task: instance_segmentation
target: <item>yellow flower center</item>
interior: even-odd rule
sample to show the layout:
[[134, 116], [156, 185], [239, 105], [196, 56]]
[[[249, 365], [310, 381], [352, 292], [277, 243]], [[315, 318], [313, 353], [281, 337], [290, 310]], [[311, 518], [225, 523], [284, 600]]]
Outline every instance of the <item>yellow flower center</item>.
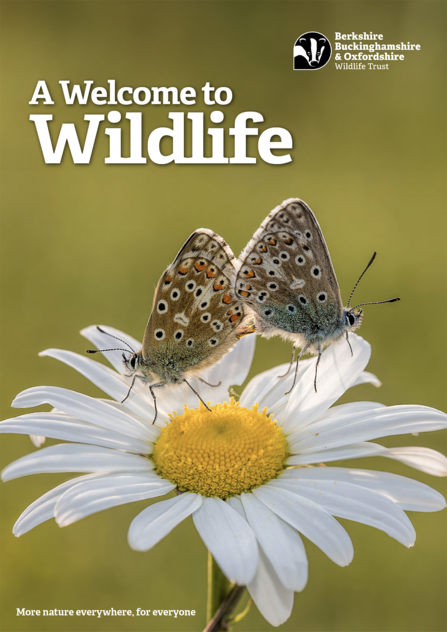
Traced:
[[202, 404], [199, 409], [189, 409], [185, 406], [184, 415], [171, 415], [171, 422], [163, 429], [155, 445], [152, 458], [159, 476], [174, 482], [181, 491], [189, 491], [225, 499], [229, 496], [247, 492], [273, 478], [283, 469], [283, 463], [288, 454], [286, 438], [271, 416], [267, 416], [266, 409], [259, 413], [257, 404], [250, 409], [243, 408], [232, 399], [230, 403], [224, 403], [213, 406], [210, 413]]

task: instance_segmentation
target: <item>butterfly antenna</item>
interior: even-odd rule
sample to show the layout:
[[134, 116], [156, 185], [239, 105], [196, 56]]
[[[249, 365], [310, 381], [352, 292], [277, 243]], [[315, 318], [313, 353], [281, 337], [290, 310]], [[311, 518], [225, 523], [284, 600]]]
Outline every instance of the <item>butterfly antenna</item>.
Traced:
[[[125, 341], [121, 339], [116, 336], [111, 334], [108, 332], [104, 330], [99, 326], [96, 326], [97, 330], [102, 333], [111, 337], [121, 342], [126, 345], [130, 349], [132, 353], [135, 353], [135, 350]], [[128, 350], [120, 349], [106, 349], [97, 351], [108, 351], [119, 350], [126, 351]]]
[[105, 352], [118, 350], [116, 351], [123, 351], [128, 353], [129, 352], [127, 349], [117, 348], [111, 348], [109, 349], [100, 349], [94, 350], [88, 349], [87, 348], [86, 353], [93, 354], [100, 352]]
[[399, 298], [401, 297], [396, 297], [394, 298], [382, 301], [376, 302], [369, 302], [357, 305], [349, 310], [350, 311], [352, 311], [359, 307], [366, 305], [377, 304], [390, 303], [402, 300]]
[[348, 308], [353, 295], [360, 281], [368, 269], [372, 264], [376, 256], [377, 252], [374, 252], [372, 257], [365, 269], [360, 276], [353, 289], [349, 298], [346, 308]]

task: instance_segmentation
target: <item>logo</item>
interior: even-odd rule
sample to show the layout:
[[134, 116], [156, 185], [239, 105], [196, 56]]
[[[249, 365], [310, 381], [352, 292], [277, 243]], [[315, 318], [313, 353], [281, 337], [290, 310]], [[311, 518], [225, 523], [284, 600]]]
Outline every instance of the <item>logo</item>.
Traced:
[[325, 66], [330, 60], [332, 51], [330, 42], [323, 34], [316, 32], [307, 32], [300, 36], [296, 41], [294, 47], [294, 57], [293, 70], [316, 70]]

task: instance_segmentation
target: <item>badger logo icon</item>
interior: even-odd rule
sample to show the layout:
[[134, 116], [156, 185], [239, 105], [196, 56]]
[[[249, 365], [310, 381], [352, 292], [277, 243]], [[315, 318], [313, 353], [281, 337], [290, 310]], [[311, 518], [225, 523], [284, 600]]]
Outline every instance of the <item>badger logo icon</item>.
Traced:
[[307, 32], [300, 36], [295, 42], [293, 55], [294, 57], [293, 70], [316, 70], [325, 66], [331, 58], [332, 51], [330, 42], [323, 34], [316, 32]]

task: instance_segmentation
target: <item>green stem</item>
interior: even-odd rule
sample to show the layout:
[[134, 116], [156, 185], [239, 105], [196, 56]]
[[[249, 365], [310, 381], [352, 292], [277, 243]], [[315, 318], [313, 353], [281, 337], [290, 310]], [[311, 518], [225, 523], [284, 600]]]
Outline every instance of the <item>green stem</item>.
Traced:
[[207, 621], [210, 621], [218, 609], [221, 604], [227, 596], [230, 589], [230, 583], [222, 572], [209, 551], [208, 552], [208, 583], [207, 606]]
[[208, 585], [207, 608], [207, 619], [208, 623], [204, 631], [209, 632], [229, 631], [230, 627], [229, 620], [245, 590], [245, 586], [239, 586], [235, 584], [230, 584], [218, 566], [210, 553], [208, 553]]

